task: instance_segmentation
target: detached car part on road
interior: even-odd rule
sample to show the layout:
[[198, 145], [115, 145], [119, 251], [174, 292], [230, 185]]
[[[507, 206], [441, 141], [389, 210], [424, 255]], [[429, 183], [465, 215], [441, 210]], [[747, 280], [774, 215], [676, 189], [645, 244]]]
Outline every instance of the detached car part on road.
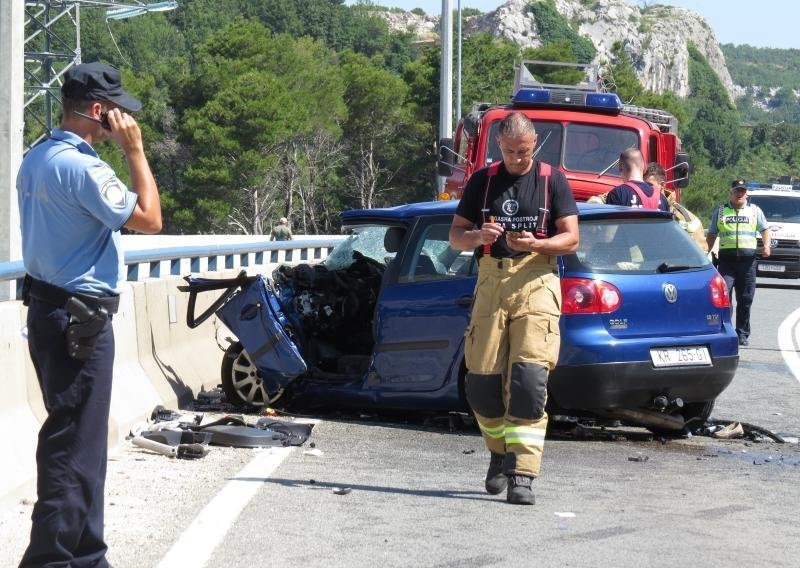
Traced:
[[[222, 383], [230, 401], [244, 405], [276, 404], [282, 397], [323, 406], [421, 410], [465, 410], [463, 344], [478, 270], [471, 251], [456, 251], [449, 246], [448, 233], [456, 205], [455, 201], [413, 204], [391, 208], [343, 212], [342, 223], [351, 233], [320, 265], [279, 266], [270, 277], [242, 275], [236, 279], [208, 280], [187, 277], [190, 306], [187, 318], [191, 327], [215, 312], [239, 339], [228, 347], [222, 362]], [[659, 431], [680, 431], [687, 421], [707, 419], [716, 397], [730, 384], [738, 364], [738, 339], [730, 322], [730, 303], [724, 282], [705, 256], [667, 212], [580, 203], [579, 212], [581, 245], [577, 253], [558, 258], [563, 296], [560, 359], [550, 379], [548, 409], [551, 413], [623, 419]], [[224, 288], [222, 296], [198, 319], [193, 315], [197, 292]]]

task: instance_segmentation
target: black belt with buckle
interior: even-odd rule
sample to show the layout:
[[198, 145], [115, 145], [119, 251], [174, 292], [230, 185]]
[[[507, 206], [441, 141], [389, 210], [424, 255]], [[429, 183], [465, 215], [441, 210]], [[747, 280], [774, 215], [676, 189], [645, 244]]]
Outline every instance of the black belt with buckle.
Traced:
[[26, 295], [62, 308], [65, 307], [70, 298], [77, 298], [88, 307], [93, 310], [103, 307], [107, 313], [112, 314], [117, 313], [120, 299], [119, 296], [96, 296], [68, 291], [43, 281], [36, 279], [27, 274], [23, 286], [23, 301], [27, 304]]

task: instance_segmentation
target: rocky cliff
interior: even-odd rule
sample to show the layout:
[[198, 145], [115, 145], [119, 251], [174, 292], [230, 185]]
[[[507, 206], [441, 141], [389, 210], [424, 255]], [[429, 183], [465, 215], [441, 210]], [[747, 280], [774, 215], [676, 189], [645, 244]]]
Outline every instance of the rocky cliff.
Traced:
[[[597, 49], [596, 62], [608, 61], [613, 43], [621, 41], [630, 57], [640, 81], [645, 88], [657, 92], [671, 91], [682, 97], [689, 96], [688, 43], [692, 42], [705, 57], [733, 98], [734, 86], [725, 64], [725, 59], [714, 33], [701, 15], [685, 9], [660, 5], [641, 8], [621, 0], [554, 0], [557, 11], [574, 25], [579, 33], [590, 38]], [[465, 20], [462, 25], [465, 34], [484, 32], [513, 41], [523, 47], [539, 47], [541, 43], [534, 16], [527, 8], [532, 0], [509, 0], [494, 11]], [[438, 17], [424, 16], [408, 13], [386, 13], [391, 29], [413, 30], [424, 40], [438, 35]]]

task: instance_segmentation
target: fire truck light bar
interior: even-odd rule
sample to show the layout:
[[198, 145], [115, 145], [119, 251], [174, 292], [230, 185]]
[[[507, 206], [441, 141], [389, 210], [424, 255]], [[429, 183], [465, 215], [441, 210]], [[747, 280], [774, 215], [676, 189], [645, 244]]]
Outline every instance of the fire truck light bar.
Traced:
[[550, 91], [543, 89], [519, 89], [512, 98], [512, 103], [523, 104], [535, 104], [550, 103]]
[[586, 96], [586, 106], [589, 107], [609, 109], [620, 111], [622, 110], [623, 106], [621, 101], [617, 95], [613, 93], [588, 93]]

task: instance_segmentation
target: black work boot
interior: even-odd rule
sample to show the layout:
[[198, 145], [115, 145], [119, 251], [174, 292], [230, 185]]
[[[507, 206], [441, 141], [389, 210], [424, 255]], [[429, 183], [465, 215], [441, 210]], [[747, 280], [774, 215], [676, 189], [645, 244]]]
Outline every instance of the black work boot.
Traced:
[[527, 505], [531, 505], [535, 504], [535, 498], [531, 488], [533, 478], [529, 476], [517, 474], [510, 474], [508, 478], [507, 502], [512, 504]]
[[506, 488], [508, 481], [507, 477], [503, 471], [504, 455], [491, 452], [490, 462], [485, 481], [485, 488], [488, 494], [495, 495], [500, 493]]

